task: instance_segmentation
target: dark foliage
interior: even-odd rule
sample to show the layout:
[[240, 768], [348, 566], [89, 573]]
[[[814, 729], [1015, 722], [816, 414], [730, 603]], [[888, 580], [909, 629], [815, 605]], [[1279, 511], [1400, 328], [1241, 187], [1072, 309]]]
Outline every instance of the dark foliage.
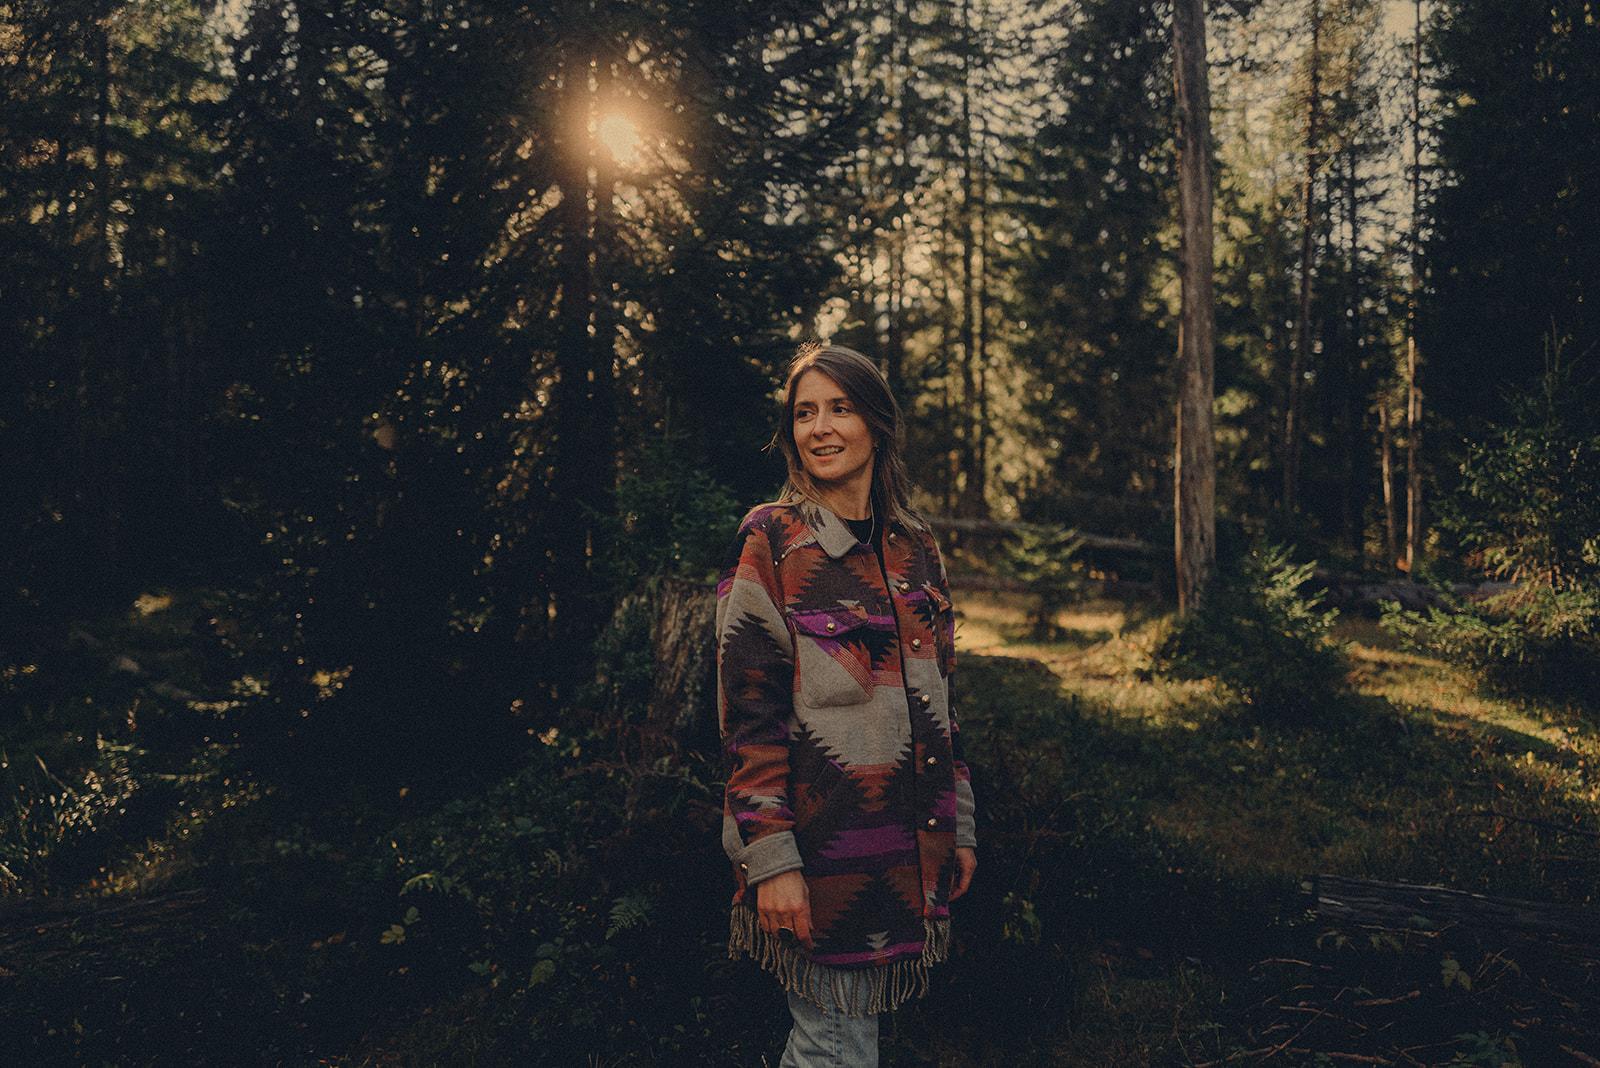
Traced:
[[1577, 365], [1562, 362], [1559, 347], [1553, 347], [1538, 385], [1509, 396], [1509, 419], [1466, 447], [1458, 488], [1443, 510], [1442, 522], [1476, 570], [1509, 585], [1471, 604], [1443, 590], [1445, 605], [1423, 612], [1407, 611], [1392, 603], [1386, 607], [1385, 623], [1415, 646], [1470, 665], [1495, 685], [1569, 693], [1587, 700], [1600, 680], [1600, 417], [1590, 399], [1595, 383]]
[[1431, 58], [1443, 112], [1436, 129], [1441, 179], [1431, 210], [1433, 229], [1425, 250], [1429, 293], [1423, 304], [1429, 399], [1463, 431], [1473, 419], [1503, 420], [1508, 411], [1497, 383], [1529, 389], [1541, 376], [1541, 343], [1552, 330], [1569, 355], [1584, 356], [1600, 341], [1600, 230], [1592, 222], [1600, 210], [1600, 25], [1586, 0], [1566, 0], [1539, 6], [1452, 1], [1438, 6], [1431, 39]]

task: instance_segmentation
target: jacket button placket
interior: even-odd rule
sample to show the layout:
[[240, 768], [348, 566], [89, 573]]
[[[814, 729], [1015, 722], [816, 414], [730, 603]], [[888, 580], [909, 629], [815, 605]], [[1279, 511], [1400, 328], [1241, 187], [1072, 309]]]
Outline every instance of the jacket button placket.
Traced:
[[[913, 782], [911, 786], [911, 802], [913, 811], [923, 803], [923, 795], [928, 792], [921, 786], [932, 779], [925, 770], [938, 766], [936, 758], [929, 755], [923, 762], [915, 758], [919, 741], [916, 729], [916, 721], [909, 713], [911, 700], [906, 668], [907, 660], [901, 640], [899, 594], [906, 594], [911, 588], [911, 582], [903, 576], [891, 581], [889, 592], [892, 616], [895, 623], [897, 652], [901, 660], [901, 679], [907, 693], [908, 722], [911, 732]], [[932, 815], [912, 823], [916, 835], [937, 830], [938, 818]], [[919, 884], [926, 886], [926, 874], [922, 869], [922, 848], [917, 848]], [[917, 699], [922, 708], [931, 706], [932, 696], [922, 692]], [[909, 643], [914, 650], [920, 650], [921, 642], [918, 638]], [[922, 739], [923, 750], [928, 748], [928, 740]], [[925, 899], [924, 908], [930, 903]]]

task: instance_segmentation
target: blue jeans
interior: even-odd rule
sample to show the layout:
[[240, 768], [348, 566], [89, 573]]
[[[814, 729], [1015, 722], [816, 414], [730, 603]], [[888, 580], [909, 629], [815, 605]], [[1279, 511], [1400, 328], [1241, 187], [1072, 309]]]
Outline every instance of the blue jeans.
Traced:
[[779, 1068], [878, 1068], [879, 1015], [872, 1012], [862, 1017], [850, 1017], [833, 1009], [823, 1009], [793, 992], [786, 992], [793, 1023]]

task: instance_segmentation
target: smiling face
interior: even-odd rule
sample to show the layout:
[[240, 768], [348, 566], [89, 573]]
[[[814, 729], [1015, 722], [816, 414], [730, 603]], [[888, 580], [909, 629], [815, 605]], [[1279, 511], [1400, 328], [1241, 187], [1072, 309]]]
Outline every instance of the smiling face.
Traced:
[[793, 438], [805, 471], [820, 488], [844, 489], [859, 483], [870, 486], [874, 440], [869, 426], [841, 387], [831, 378], [819, 370], [813, 369], [805, 372], [795, 385], [792, 415]]

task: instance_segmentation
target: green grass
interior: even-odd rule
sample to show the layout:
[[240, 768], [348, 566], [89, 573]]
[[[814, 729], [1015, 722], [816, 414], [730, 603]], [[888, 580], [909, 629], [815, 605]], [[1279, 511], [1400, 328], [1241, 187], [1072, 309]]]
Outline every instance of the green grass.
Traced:
[[[1592, 907], [1600, 880], [1600, 849], [1577, 831], [1600, 832], [1600, 728], [1591, 709], [1480, 692], [1461, 669], [1398, 649], [1383, 630], [1358, 618], [1340, 622], [1352, 667], [1344, 713], [1305, 727], [1264, 723], [1211, 682], [1169, 682], [1148, 669], [1169, 617], [1141, 604], [1097, 600], [1060, 615], [1060, 641], [1032, 643], [1020, 598], [973, 593], [959, 597], [957, 707], [979, 798], [980, 869], [972, 893], [956, 906], [956, 959], [936, 971], [932, 992], [885, 1022], [884, 1065], [1155, 1065], [1254, 1060], [1318, 1064], [1314, 1050], [1411, 1063], [1519, 1063], [1565, 1063], [1563, 1045], [1593, 1054], [1594, 997], [1554, 960], [1454, 932], [1333, 930], [1308, 916], [1301, 883], [1316, 872], [1424, 883]], [[340, 808], [300, 812], [263, 784], [229, 777], [222, 757], [229, 713], [262, 684], [189, 627], [223, 602], [219, 594], [157, 591], [139, 606], [83, 628], [95, 640], [42, 664], [0, 666], [28, 713], [1, 726], [13, 792], [32, 789], [33, 823], [0, 809], [0, 838], [30, 848], [22, 897], [0, 921], [0, 1017], [34, 1020], [18, 1050], [138, 1064], [226, 1053], [226, 1019], [249, 1018], [253, 1046], [293, 1062], [417, 1064], [535, 1056], [560, 1034], [605, 1065], [776, 1063], [787, 1019], [775, 986], [749, 966], [721, 959], [727, 871], [716, 840], [712, 768], [611, 769], [568, 747], [546, 765], [458, 798], [352, 797]], [[608, 933], [607, 915], [620, 898], [647, 904], [637, 928]], [[454, 891], [400, 887], [424, 871], [451, 874]], [[26, 770], [37, 752], [65, 790]], [[408, 933], [400, 944], [382, 938], [397, 923]]]
[[[989, 830], [988, 875], [1013, 881], [989, 896], [1028, 893], [1035, 914], [1053, 916], [1042, 937], [1076, 961], [1073, 998], [1055, 1037], [1037, 1034], [1030, 1056], [1061, 1065], [1186, 1063], [1269, 1049], [1291, 1012], [1272, 999], [1305, 979], [1258, 963], [1282, 955], [1317, 956], [1317, 966], [1373, 984], [1417, 984], [1413, 1014], [1384, 1025], [1398, 1040], [1409, 1032], [1440, 1040], [1417, 1064], [1476, 1048], [1463, 1034], [1521, 1038], [1512, 1004], [1561, 998], [1538, 963], [1503, 974], [1490, 961], [1505, 946], [1461, 944], [1461, 964], [1486, 976], [1471, 993], [1442, 982], [1443, 941], [1411, 936], [1401, 951], [1380, 935], [1322, 930], [1303, 913], [1302, 882], [1317, 873], [1443, 885], [1494, 894], [1592, 906], [1600, 883], [1600, 853], [1588, 835], [1600, 831], [1600, 800], [1592, 774], [1600, 746], [1594, 715], [1574, 705], [1483, 695], [1461, 669], [1398, 649], [1385, 632], [1365, 620], [1343, 620], [1338, 631], [1352, 663], [1347, 713], [1307, 728], [1263, 723], [1209, 682], [1177, 683], [1149, 674], [1149, 658], [1170, 620], [1136, 605], [1095, 601], [1058, 617], [1064, 640], [1043, 645], [1030, 640], [1018, 597], [971, 593], [960, 600], [961, 722], [978, 774], [1001, 799], [979, 793], [979, 809], [1003, 825]], [[1349, 1036], [1328, 1039], [1330, 1051], [1397, 1056], [1353, 1023]], [[953, 1042], [937, 1052], [940, 1064], [980, 1064], [967, 1042]], [[1054, 831], [1055, 861], [1039, 857], [1044, 828]], [[1063, 872], [1060, 883], [1039, 882], [1038, 870]], [[1268, 1007], [1253, 1014], [1239, 1011], [1246, 1001]], [[1016, 841], [1027, 859], [1007, 854]]]
[[1047, 665], [1060, 680], [1061, 693], [1118, 742], [1086, 774], [1082, 787], [1141, 804], [1157, 829], [1223, 860], [1229, 868], [1296, 877], [1318, 871], [1354, 876], [1447, 883], [1469, 889], [1592, 904], [1600, 882], [1600, 858], [1567, 858], [1576, 839], [1485, 814], [1490, 810], [1595, 832], [1600, 826], [1600, 731], [1592, 715], [1577, 706], [1480, 694], [1465, 671], [1398, 649], [1386, 633], [1366, 620], [1341, 620], [1338, 637], [1349, 644], [1356, 717], [1301, 731], [1258, 724], [1206, 683], [1174, 683], [1150, 677], [1144, 669], [1165, 619], [1142, 617], [1117, 604], [1094, 603], [1057, 621], [1068, 631], [1104, 637], [1043, 647], [1009, 639], [1021, 616], [1003, 595], [968, 598], [962, 648], [968, 652], [1027, 656]]

